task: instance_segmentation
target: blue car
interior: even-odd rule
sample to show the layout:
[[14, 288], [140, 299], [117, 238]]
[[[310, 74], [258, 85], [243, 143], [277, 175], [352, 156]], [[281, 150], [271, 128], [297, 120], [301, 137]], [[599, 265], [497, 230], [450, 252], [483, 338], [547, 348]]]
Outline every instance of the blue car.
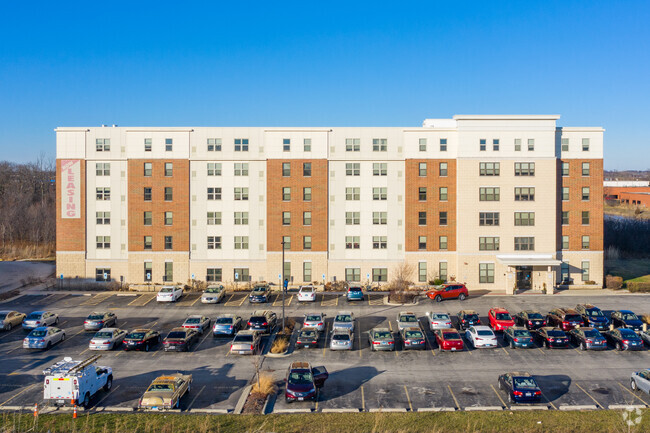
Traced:
[[509, 327], [503, 332], [504, 343], [510, 346], [511, 349], [518, 348], [532, 348], [536, 347], [534, 343], [533, 337], [530, 332], [526, 329], [522, 327]]
[[590, 304], [579, 304], [576, 306], [576, 310], [580, 313], [583, 318], [585, 326], [589, 327], [594, 328], [600, 331], [608, 330], [610, 321], [602, 312], [600, 309]]
[[498, 383], [499, 389], [504, 390], [508, 395], [508, 401], [511, 403], [533, 403], [541, 401], [541, 391], [535, 380], [529, 372], [511, 372], [499, 376]]
[[638, 318], [636, 314], [629, 310], [619, 310], [611, 313], [612, 322], [615, 328], [627, 328], [632, 330], [636, 332], [640, 332], [643, 328], [643, 322]]
[[350, 301], [363, 301], [364, 299], [364, 295], [362, 289], [360, 285], [350, 285], [347, 292], [347, 300]]

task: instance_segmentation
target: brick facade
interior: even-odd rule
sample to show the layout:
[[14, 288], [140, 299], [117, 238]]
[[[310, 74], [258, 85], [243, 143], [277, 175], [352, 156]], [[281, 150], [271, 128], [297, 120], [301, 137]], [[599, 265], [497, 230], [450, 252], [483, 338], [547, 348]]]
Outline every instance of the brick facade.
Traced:
[[61, 211], [62, 189], [65, 187], [64, 180], [61, 175], [61, 160], [57, 158], [56, 165], [56, 183], [57, 187], [56, 202], [56, 251], [86, 251], [86, 160], [80, 160], [80, 177], [79, 181], [80, 191], [80, 217], [73, 219], [65, 219], [61, 217]]

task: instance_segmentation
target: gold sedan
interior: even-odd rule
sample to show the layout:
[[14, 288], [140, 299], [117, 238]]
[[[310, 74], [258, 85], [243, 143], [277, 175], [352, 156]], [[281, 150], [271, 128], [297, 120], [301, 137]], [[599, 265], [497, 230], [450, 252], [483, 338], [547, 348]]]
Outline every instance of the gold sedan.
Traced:
[[186, 375], [179, 373], [163, 376], [161, 376], [155, 379], [148, 388], [139, 402], [139, 409], [160, 410], [176, 409], [180, 408], [180, 401], [183, 396], [190, 391], [192, 379], [192, 375]]
[[10, 331], [13, 327], [21, 324], [26, 316], [26, 314], [15, 311], [0, 311], [0, 329], [6, 331]]

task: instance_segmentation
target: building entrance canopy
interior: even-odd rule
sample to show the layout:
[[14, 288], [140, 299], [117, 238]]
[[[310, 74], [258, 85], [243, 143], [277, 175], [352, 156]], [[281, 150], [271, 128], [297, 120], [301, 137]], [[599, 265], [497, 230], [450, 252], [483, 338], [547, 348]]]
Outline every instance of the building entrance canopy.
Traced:
[[501, 263], [508, 266], [558, 266], [562, 263], [560, 260], [554, 259], [552, 255], [497, 255], [497, 260]]

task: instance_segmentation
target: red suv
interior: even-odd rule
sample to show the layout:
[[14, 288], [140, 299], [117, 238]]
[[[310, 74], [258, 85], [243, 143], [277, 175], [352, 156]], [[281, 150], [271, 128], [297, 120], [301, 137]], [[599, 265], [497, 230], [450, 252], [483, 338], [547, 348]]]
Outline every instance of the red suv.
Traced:
[[329, 375], [324, 366], [316, 367], [311, 367], [310, 363], [306, 362], [294, 362], [288, 367], [287, 374], [285, 381], [286, 384], [285, 399], [287, 403], [295, 401], [314, 400], [316, 399], [317, 388], [321, 388], [324, 384]]
[[502, 331], [509, 327], [513, 327], [515, 324], [513, 319], [507, 310], [503, 308], [493, 308], [489, 310], [488, 315], [489, 323], [494, 331]]
[[440, 302], [444, 299], [448, 299], [457, 298], [462, 301], [468, 297], [468, 290], [464, 284], [458, 283], [450, 283], [436, 286], [430, 290], [425, 293], [431, 299]]

